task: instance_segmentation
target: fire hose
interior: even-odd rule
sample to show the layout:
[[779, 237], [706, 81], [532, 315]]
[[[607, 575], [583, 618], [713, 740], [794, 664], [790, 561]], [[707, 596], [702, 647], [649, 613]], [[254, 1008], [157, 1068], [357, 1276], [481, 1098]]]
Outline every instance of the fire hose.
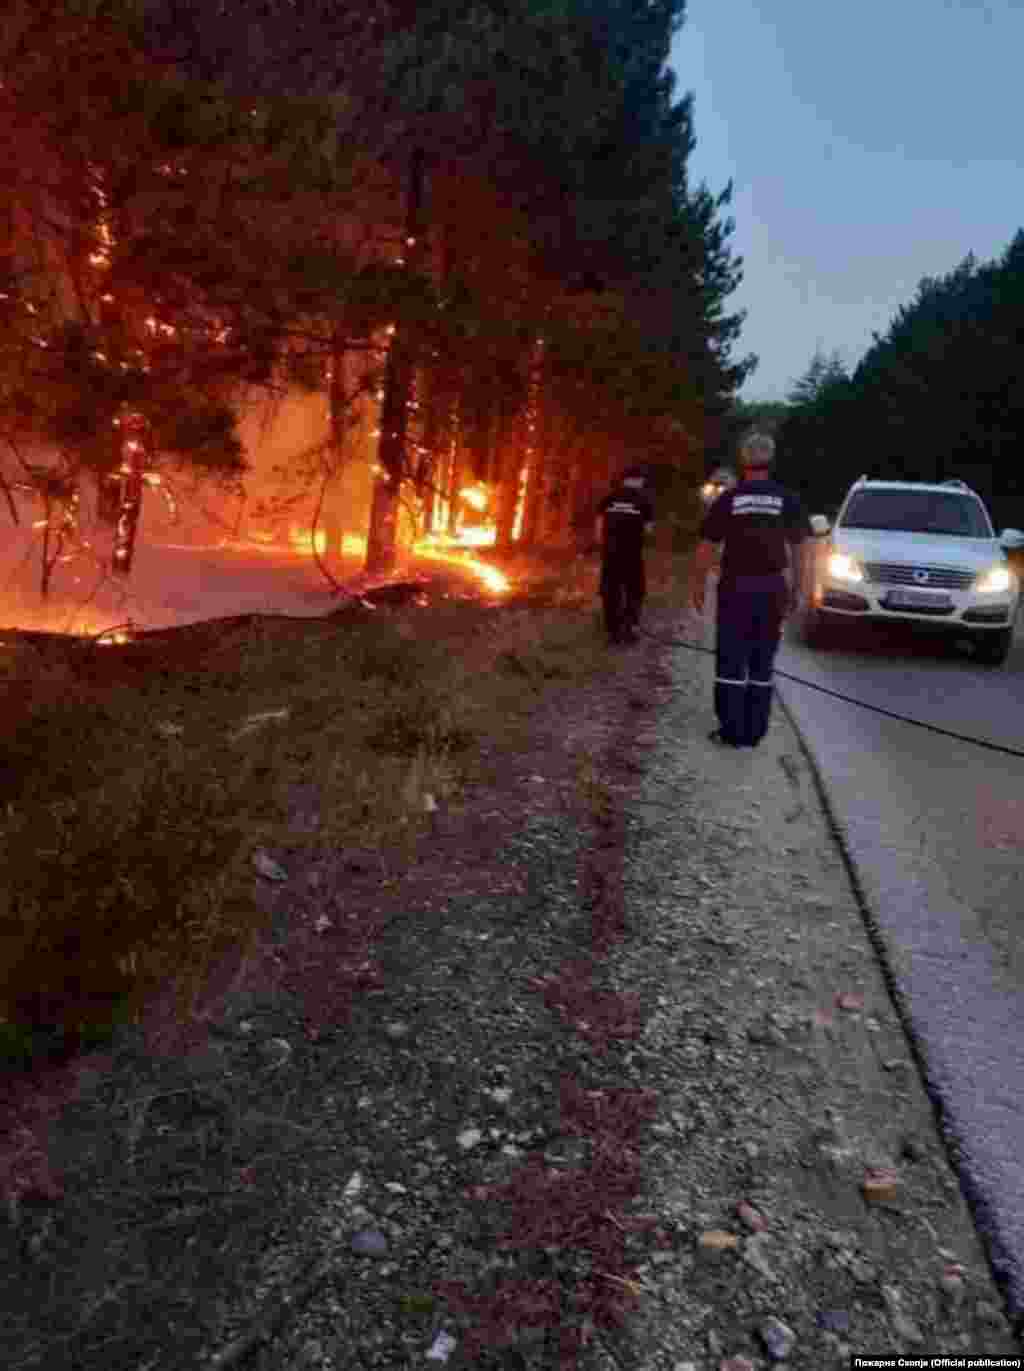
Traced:
[[[933, 733], [1006, 755], [1024, 757], [1024, 751], [943, 728], [864, 701], [785, 671], [775, 668], [774, 674], [821, 693], [906, 724], [921, 728]], [[643, 635], [667, 646], [681, 647], [707, 655], [714, 655], [713, 650], [703, 645], [676, 638], [670, 638], [641, 629]]]

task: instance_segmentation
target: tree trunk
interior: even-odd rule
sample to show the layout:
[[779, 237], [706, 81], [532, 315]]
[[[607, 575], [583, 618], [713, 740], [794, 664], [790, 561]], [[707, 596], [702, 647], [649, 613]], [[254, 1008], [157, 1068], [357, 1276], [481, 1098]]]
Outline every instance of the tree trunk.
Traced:
[[528, 448], [527, 484], [520, 542], [527, 546], [534, 546], [540, 541], [549, 480], [549, 464], [541, 419], [542, 376], [544, 361], [543, 343], [539, 338], [532, 353], [527, 421], [528, 427]]
[[143, 473], [147, 440], [147, 425], [141, 415], [123, 414], [118, 432], [121, 436], [121, 459], [118, 472], [119, 484], [118, 516], [115, 531], [112, 570], [115, 575], [126, 579], [131, 573], [143, 495]]
[[44, 499], [44, 513], [45, 523], [42, 544], [40, 594], [42, 599], [47, 600], [49, 593], [51, 576], [55, 560], [50, 554], [51, 524], [51, 503], [48, 497]]
[[[525, 390], [525, 402], [514, 423], [508, 426], [515, 435], [505, 450], [507, 454], [503, 466], [497, 522], [497, 545], [507, 550], [515, 542], [523, 542], [526, 531], [526, 516], [529, 509], [536, 472], [538, 407], [543, 353], [543, 345], [538, 341], [529, 352]], [[526, 499], [521, 518], [517, 519], [522, 496]]]
[[[378, 464], [383, 471], [374, 484], [367, 545], [366, 571], [372, 575], [387, 575], [394, 570], [397, 553], [397, 520], [402, 482], [407, 470], [406, 449], [410, 400], [414, 376], [414, 352], [405, 329], [396, 326], [388, 352], [381, 414]], [[424, 261], [425, 254], [421, 231], [424, 191], [425, 153], [417, 147], [411, 154], [403, 258], [410, 269]]]
[[583, 460], [577, 457], [572, 469], [568, 499], [568, 515], [573, 545], [577, 555], [582, 555], [591, 545], [593, 538], [594, 508], [596, 504], [594, 497], [592, 477], [587, 473]]
[[458, 496], [462, 483], [464, 436], [463, 426], [457, 414], [452, 434], [446, 491], [447, 511], [447, 532], [451, 537], [456, 534], [459, 509]]
[[[346, 522], [341, 485], [341, 475], [345, 460], [348, 435], [347, 418], [348, 359], [343, 348], [341, 331], [337, 330], [332, 343], [329, 391], [329, 424], [330, 442], [327, 478], [318, 525], [324, 536], [324, 560], [337, 562], [341, 557]], [[312, 530], [315, 547], [317, 528]]]
[[525, 413], [520, 413], [505, 424], [500, 467], [495, 487], [496, 546], [506, 551], [511, 547], [520, 488], [528, 444], [527, 419]]
[[520, 542], [527, 547], [535, 546], [540, 542], [543, 511], [547, 495], [547, 484], [548, 476], [545, 458], [539, 446], [535, 446], [529, 468], [525, 507]]
[[[459, 438], [461, 380], [448, 361], [442, 362], [440, 354], [435, 351], [430, 372], [427, 417], [424, 440], [429, 456], [420, 491], [425, 535], [442, 532], [448, 523], [453, 472]], [[455, 266], [456, 254], [455, 238], [449, 207], [441, 208], [440, 246], [440, 298], [446, 300]], [[445, 168], [447, 182], [452, 169]]]
[[434, 532], [434, 516], [435, 494], [441, 474], [442, 461], [441, 454], [446, 424], [445, 410], [447, 400], [440, 385], [435, 356], [433, 367], [428, 375], [421, 372], [420, 381], [424, 416], [422, 448], [416, 465], [415, 480], [417, 503], [422, 535]]
[[572, 475], [568, 463], [560, 459], [555, 465], [553, 476], [553, 487], [544, 523], [543, 539], [545, 543], [552, 546], [564, 548], [569, 546], [571, 541], [570, 527], [572, 510], [570, 500], [572, 488]]

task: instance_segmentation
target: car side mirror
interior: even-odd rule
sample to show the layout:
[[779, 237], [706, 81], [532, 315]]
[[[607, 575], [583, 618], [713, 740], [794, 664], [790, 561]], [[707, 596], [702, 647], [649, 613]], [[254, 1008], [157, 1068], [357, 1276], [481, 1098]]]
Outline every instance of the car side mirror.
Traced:
[[815, 514], [810, 517], [810, 527], [815, 537], [819, 537], [827, 535], [830, 530], [830, 524], [828, 519], [822, 514]]
[[1024, 548], [1024, 532], [1013, 528], [1008, 528], [1003, 530], [999, 537], [999, 543], [1003, 549], [1009, 551]]

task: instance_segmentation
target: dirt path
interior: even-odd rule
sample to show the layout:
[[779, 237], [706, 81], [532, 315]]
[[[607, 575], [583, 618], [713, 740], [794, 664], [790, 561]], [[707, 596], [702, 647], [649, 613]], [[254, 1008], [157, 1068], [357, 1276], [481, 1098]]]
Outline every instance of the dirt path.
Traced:
[[[814, 1368], [853, 1351], [1010, 1352], [1015, 1347], [790, 728], [782, 716], [757, 754], [717, 752], [704, 741], [710, 721], [702, 660], [646, 642], [601, 684], [550, 699], [524, 754], [485, 757], [485, 774], [461, 808], [439, 813], [430, 843], [406, 872], [367, 852], [283, 860], [290, 880], [267, 888], [278, 936], [263, 965], [264, 990], [233, 991], [207, 1037], [186, 1056], [156, 1063], [135, 1039], [82, 1075], [80, 1098], [55, 1129], [54, 1194], [26, 1206], [3, 1231], [0, 1360], [13, 1370], [164, 1371], [193, 1368], [544, 1367], [714, 1368], [744, 1354], [758, 1364], [793, 1340], [788, 1366]], [[873, 1176], [877, 1202], [864, 1202], [865, 1167], [893, 1168]]]

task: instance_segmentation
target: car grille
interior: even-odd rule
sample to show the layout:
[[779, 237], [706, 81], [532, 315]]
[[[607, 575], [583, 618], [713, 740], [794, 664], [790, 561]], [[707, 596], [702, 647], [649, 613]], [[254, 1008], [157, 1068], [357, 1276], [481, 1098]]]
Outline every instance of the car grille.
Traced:
[[[924, 588], [967, 590], [972, 586], [976, 578], [977, 572], [952, 568], [922, 565], [878, 563], [865, 565], [866, 576], [870, 582], [897, 585], [917, 586]], [[915, 580], [915, 573], [927, 573], [927, 581]]]

